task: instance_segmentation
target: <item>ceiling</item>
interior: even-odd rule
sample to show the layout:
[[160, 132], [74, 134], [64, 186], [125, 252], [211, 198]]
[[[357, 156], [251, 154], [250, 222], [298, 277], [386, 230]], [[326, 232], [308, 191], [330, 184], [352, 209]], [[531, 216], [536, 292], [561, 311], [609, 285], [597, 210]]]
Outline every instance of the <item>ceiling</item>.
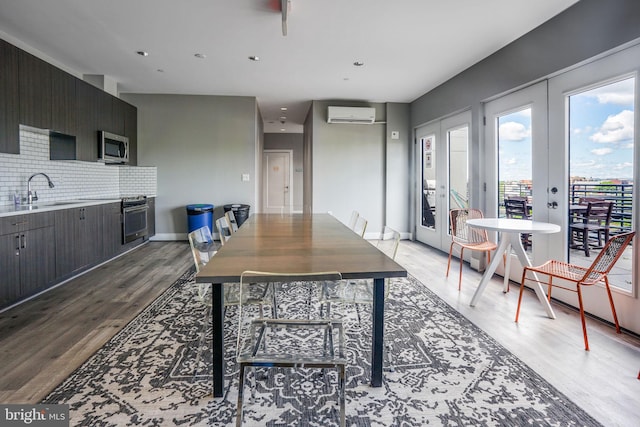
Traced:
[[[84, 74], [104, 75], [117, 82], [119, 92], [247, 96], [256, 97], [265, 125], [264, 132], [300, 132], [311, 101], [337, 99], [377, 102], [410, 102], [574, 4], [573, 0], [290, 0], [285, 37], [278, 0], [0, 0], [0, 36], [80, 77]], [[148, 56], [140, 56], [137, 51], [148, 51]], [[260, 61], [250, 61], [249, 56], [258, 56]]]

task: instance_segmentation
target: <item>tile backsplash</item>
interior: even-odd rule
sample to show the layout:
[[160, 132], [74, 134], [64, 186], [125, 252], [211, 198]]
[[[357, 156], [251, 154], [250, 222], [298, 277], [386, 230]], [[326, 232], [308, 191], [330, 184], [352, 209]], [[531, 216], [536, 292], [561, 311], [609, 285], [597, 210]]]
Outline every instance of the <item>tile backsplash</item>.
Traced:
[[87, 198], [117, 198], [142, 194], [152, 196], [157, 195], [157, 167], [105, 165], [100, 162], [90, 162], [66, 160], [60, 161], [49, 161], [49, 134], [21, 127], [20, 132], [20, 155], [0, 153], [0, 206], [12, 205], [14, 194], [17, 190], [21, 198], [27, 198], [27, 179], [35, 173], [43, 172], [49, 176], [55, 187], [50, 189], [46, 180], [43, 176], [35, 176], [31, 182], [31, 188], [36, 191], [40, 202], [49, 202]]

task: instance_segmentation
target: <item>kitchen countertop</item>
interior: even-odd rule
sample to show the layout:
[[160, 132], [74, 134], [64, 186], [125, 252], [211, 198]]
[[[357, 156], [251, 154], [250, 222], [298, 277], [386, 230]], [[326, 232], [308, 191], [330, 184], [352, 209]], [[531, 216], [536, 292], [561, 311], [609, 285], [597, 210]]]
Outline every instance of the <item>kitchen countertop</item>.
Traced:
[[21, 205], [17, 207], [11, 206], [0, 206], [0, 217], [6, 217], [34, 213], [51, 211], [103, 204], [121, 202], [121, 198], [110, 198], [108, 199], [84, 199], [60, 201], [36, 203], [30, 206], [25, 205]]

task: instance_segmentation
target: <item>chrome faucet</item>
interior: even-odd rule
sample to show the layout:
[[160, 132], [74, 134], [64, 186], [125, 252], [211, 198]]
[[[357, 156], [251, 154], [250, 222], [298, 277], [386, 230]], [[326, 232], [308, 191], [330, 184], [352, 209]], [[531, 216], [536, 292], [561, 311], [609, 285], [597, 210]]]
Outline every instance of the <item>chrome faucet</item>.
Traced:
[[44, 176], [47, 180], [48, 182], [49, 188], [54, 188], [54, 185], [49, 176], [44, 173], [35, 173], [29, 177], [27, 184], [28, 189], [27, 196], [27, 203], [28, 205], [32, 205], [33, 201], [37, 201], [38, 200], [37, 193], [31, 191], [31, 181], [35, 176], [40, 175]]

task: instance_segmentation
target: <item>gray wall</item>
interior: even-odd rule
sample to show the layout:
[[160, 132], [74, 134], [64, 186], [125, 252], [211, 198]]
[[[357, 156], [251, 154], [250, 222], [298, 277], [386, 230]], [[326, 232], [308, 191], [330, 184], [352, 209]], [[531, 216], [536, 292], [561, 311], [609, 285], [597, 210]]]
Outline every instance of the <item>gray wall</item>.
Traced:
[[[482, 102], [508, 91], [533, 83], [574, 66], [588, 59], [640, 38], [640, 0], [581, 0], [573, 6], [480, 62], [415, 100], [411, 105], [411, 124], [412, 128], [468, 108], [472, 111], [471, 141], [470, 158], [479, 158], [481, 139], [480, 124], [482, 120]], [[471, 191], [471, 200], [480, 200], [483, 196], [480, 179], [474, 179]], [[477, 164], [471, 172], [477, 175]]]
[[[156, 205], [156, 230], [158, 239], [184, 239], [187, 231], [186, 204], [207, 203], [219, 206], [232, 203], [250, 204], [255, 209], [255, 189], [258, 184], [256, 156], [261, 150], [258, 139], [256, 99], [252, 97], [122, 94], [122, 98], [138, 108], [138, 161], [140, 166], [157, 166], [158, 191]], [[250, 173], [250, 181], [242, 182], [241, 175]]]
[[[385, 224], [402, 233], [409, 233], [410, 215], [411, 210], [410, 199], [412, 185], [411, 176], [411, 152], [413, 139], [410, 130], [410, 104], [388, 103], [387, 106], [386, 122], [385, 184]], [[398, 139], [392, 139], [391, 135], [393, 131], [399, 132]]]
[[[312, 147], [313, 151], [313, 212], [331, 212], [344, 223], [348, 223], [352, 211], [356, 210], [368, 220], [368, 232], [380, 231], [384, 223], [385, 165], [385, 148], [386, 126], [382, 124], [363, 125], [355, 124], [327, 124], [327, 106], [332, 105], [362, 106], [354, 102], [342, 101], [314, 101], [312, 105], [313, 123]], [[376, 108], [376, 120], [385, 120], [385, 104], [366, 104]]]
[[303, 208], [303, 134], [289, 133], [266, 133], [264, 136], [264, 149], [281, 149], [293, 151], [293, 170], [291, 171], [292, 179], [293, 203], [292, 210], [296, 212], [302, 212]]

